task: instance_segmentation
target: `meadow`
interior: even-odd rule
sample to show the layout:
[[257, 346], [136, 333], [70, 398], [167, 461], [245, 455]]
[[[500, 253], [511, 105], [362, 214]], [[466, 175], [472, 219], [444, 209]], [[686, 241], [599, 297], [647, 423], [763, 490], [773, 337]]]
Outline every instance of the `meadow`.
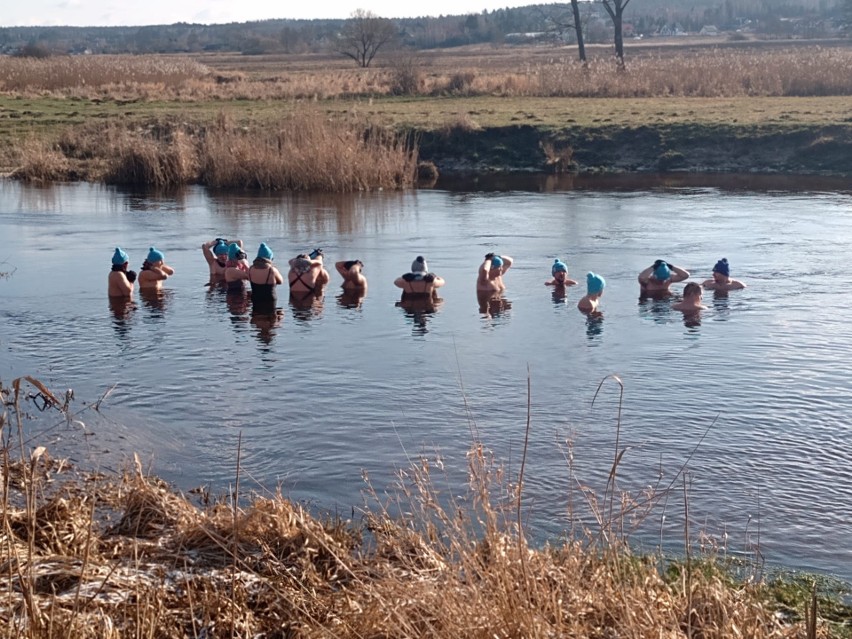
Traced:
[[[234, 483], [229, 494], [214, 496], [203, 490], [183, 495], [144, 471], [138, 458], [119, 474], [87, 473], [54, 456], [28, 436], [29, 413], [37, 408], [66, 427], [79, 428], [89, 411], [99, 411], [100, 400], [78, 411], [35, 378], [25, 376], [0, 389], [3, 475], [2, 522], [3, 591], [0, 604], [4, 636], [25, 638], [214, 637], [621, 637], [781, 638], [850, 637], [852, 612], [828, 580], [796, 575], [767, 577], [756, 552], [753, 561], [729, 561], [724, 543], [690, 527], [688, 481], [679, 473], [668, 486], [651, 486], [641, 494], [627, 494], [617, 489], [620, 456], [617, 436], [607, 485], [597, 490], [579, 483], [573, 496], [593, 514], [552, 545], [533, 547], [525, 538], [524, 465], [511, 477], [481, 442], [473, 439], [469, 453], [468, 490], [459, 495], [445, 495], [439, 460], [420, 456], [399, 472], [396, 492], [380, 495], [367, 489], [365, 504], [348, 518], [311, 513], [278, 492], [248, 491], [241, 485], [240, 450], [235, 451]], [[628, 531], [635, 520], [649, 515], [664, 500], [681, 501], [684, 509], [683, 557], [632, 554]]]
[[[626, 69], [619, 69], [607, 48], [592, 48], [588, 63], [580, 64], [573, 49], [562, 47], [485, 47], [423, 52], [399, 52], [381, 57], [374, 68], [358, 69], [338, 55], [246, 56], [220, 53], [191, 56], [81, 56], [45, 59], [0, 57], [0, 169], [30, 180], [81, 179], [155, 186], [189, 183], [250, 188], [344, 190], [367, 188], [403, 188], [416, 183], [417, 134], [485, 130], [527, 125], [548, 133], [569, 128], [593, 131], [608, 127], [630, 128], [668, 125], [733, 126], [752, 136], [747, 127], [775, 126], [779, 132], [811, 127], [810, 145], [827, 137], [818, 127], [840, 127], [837, 143], [845, 146], [852, 120], [848, 98], [852, 93], [852, 42], [841, 41], [817, 45], [794, 43], [709, 43], [637, 45], [631, 48]], [[294, 131], [328, 129], [293, 156], [320, 162], [306, 173], [324, 178], [306, 181], [274, 159], [294, 120]], [[150, 169], [132, 168], [122, 148], [147, 147]], [[222, 134], [221, 121], [233, 122], [232, 142], [214, 147], [206, 141]], [[243, 162], [269, 168], [258, 178], [230, 171]], [[231, 162], [220, 154], [239, 145], [244, 140], [239, 163]], [[387, 154], [380, 170], [367, 176], [364, 169], [377, 164], [377, 147]], [[341, 181], [331, 175], [344, 166], [353, 173]], [[352, 145], [358, 137], [372, 141], [368, 146]]]

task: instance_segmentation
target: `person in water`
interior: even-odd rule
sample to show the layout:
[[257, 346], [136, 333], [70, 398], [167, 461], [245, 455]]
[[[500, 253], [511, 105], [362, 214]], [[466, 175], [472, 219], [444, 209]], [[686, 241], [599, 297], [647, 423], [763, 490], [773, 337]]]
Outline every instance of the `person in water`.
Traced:
[[721, 291], [739, 290], [747, 287], [743, 282], [731, 278], [729, 264], [727, 258], [723, 258], [716, 263], [713, 269], [713, 278], [703, 282], [703, 287], [708, 290]]
[[437, 289], [443, 286], [445, 282], [441, 277], [429, 272], [427, 263], [423, 256], [417, 256], [412, 263], [410, 271], [397, 278], [394, 282], [394, 285], [401, 289], [403, 298], [412, 298], [416, 297], [429, 298], [437, 297]]
[[283, 276], [273, 264], [274, 256], [273, 252], [265, 243], [261, 243], [254, 261], [248, 270], [248, 278], [251, 288], [251, 295], [253, 307], [253, 313], [275, 313], [277, 296], [275, 287], [284, 283]]
[[579, 283], [568, 277], [567, 265], [559, 259], [555, 259], [551, 269], [552, 279], [545, 282], [545, 285], [557, 287], [567, 287], [576, 285]]
[[707, 308], [702, 303], [702, 288], [696, 282], [689, 282], [684, 288], [682, 301], [676, 303], [672, 305], [672, 309], [686, 313], [694, 313]]
[[108, 277], [108, 296], [113, 297], [129, 297], [133, 294], [134, 286], [137, 276], [134, 271], [128, 270], [129, 258], [126, 252], [120, 248], [116, 246], [112, 259], [112, 264], [111, 271]]
[[228, 245], [228, 258], [224, 276], [228, 291], [240, 291], [244, 290], [244, 282], [249, 279], [249, 266], [246, 260], [247, 256], [241, 245], [235, 242]]
[[335, 263], [335, 269], [340, 274], [343, 279], [342, 288], [347, 291], [362, 291], [366, 294], [367, 284], [367, 280], [362, 272], [364, 264], [359, 260], [350, 260], [348, 261], [339, 261]]
[[604, 278], [592, 272], [588, 272], [586, 277], [587, 289], [587, 294], [580, 299], [577, 306], [579, 310], [585, 313], [594, 313], [598, 311], [599, 303], [605, 287], [606, 283]]
[[690, 275], [688, 271], [667, 262], [659, 258], [650, 266], [645, 269], [638, 275], [638, 279], [641, 289], [642, 295], [651, 295], [668, 293], [672, 283], [680, 282], [688, 279]]
[[216, 238], [201, 245], [204, 256], [209, 266], [210, 274], [211, 278], [220, 279], [224, 277], [227, 266], [229, 248], [231, 244], [236, 244], [242, 249], [243, 245], [242, 240], [237, 239], [230, 242], [223, 238]]
[[174, 269], [164, 263], [164, 253], [151, 246], [138, 276], [138, 280], [140, 289], [157, 289], [161, 288], [161, 283], [174, 273]]
[[300, 297], [310, 294], [321, 295], [325, 286], [331, 279], [323, 264], [323, 254], [321, 249], [316, 249], [308, 255], [301, 254], [290, 260], [289, 265], [288, 280], [291, 294], [295, 294]]
[[477, 282], [477, 291], [486, 292], [500, 292], [505, 290], [505, 285], [503, 280], [503, 276], [513, 264], [512, 257], [497, 255], [493, 253], [487, 253], [479, 268]]

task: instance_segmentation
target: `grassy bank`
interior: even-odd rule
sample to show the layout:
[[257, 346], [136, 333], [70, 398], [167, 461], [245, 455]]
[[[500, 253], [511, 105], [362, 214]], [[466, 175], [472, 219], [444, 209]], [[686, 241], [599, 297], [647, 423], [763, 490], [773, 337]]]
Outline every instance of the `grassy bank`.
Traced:
[[[328, 56], [199, 56], [193, 59], [150, 56], [69, 58], [55, 61], [0, 59], [0, 170], [35, 179], [107, 180], [126, 173], [122, 144], [89, 144], [86, 153], [69, 149], [69, 139], [126, 137], [132, 146], [169, 145], [178, 133], [184, 145], [175, 151], [164, 148], [151, 152], [161, 158], [139, 178], [154, 186], [185, 182], [252, 188], [343, 190], [358, 188], [391, 188], [410, 185], [418, 139], [422, 157], [444, 170], [654, 171], [658, 170], [791, 172], [849, 174], [852, 170], [852, 115], [850, 111], [852, 46], [841, 42], [826, 46], [649, 47], [635, 50], [626, 72], [617, 71], [612, 60], [599, 50], [585, 67], [574, 62], [570, 49], [506, 48], [431, 52], [399, 56], [376, 69], [356, 69]], [[282, 161], [281, 145], [303, 130], [318, 131], [320, 122], [326, 130], [304, 150], [292, 154], [300, 163]], [[321, 164], [305, 170], [309, 176], [357, 168], [360, 176], [304, 183], [298, 168], [310, 158]], [[359, 137], [374, 143], [381, 137], [382, 161], [355, 143]], [[208, 140], [219, 135], [223, 118], [232, 124], [218, 147]], [[364, 168], [378, 163], [385, 167], [374, 177], [364, 177]], [[248, 163], [254, 168], [240, 178], [237, 169]], [[165, 138], [150, 134], [169, 130]], [[302, 123], [286, 129], [298, 117]]]
[[598, 496], [587, 486], [580, 491], [595, 517], [575, 522], [577, 534], [555, 545], [534, 547], [527, 542], [524, 527], [523, 476], [509, 478], [478, 442], [470, 448], [468, 490], [451, 497], [442, 492], [439, 463], [422, 457], [400, 473], [397, 492], [381, 498], [373, 492], [355, 520], [317, 517], [278, 493], [248, 495], [241, 489], [238, 450], [232, 494], [216, 498], [204, 493], [187, 497], [143, 472], [139, 463], [120, 476], [81, 474], [25, 439], [25, 415], [32, 400], [70, 423], [81, 418], [37, 380], [22, 377], [2, 391], [3, 477], [2, 521], [3, 592], [0, 596], [0, 614], [8, 637], [426, 637], [634, 637], [769, 638], [852, 637], [852, 613], [822, 581], [761, 579], [758, 566], [740, 565], [735, 578], [709, 541], [699, 539], [687, 524], [684, 530], [685, 556], [678, 560], [631, 554], [625, 524], [654, 506], [654, 495], [629, 495], [616, 492], [617, 456], [606, 489]]

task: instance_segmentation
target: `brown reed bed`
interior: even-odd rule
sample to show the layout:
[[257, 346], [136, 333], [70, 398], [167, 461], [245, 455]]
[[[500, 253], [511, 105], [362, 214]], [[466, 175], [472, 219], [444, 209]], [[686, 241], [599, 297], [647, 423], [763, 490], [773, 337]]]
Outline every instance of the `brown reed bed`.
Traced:
[[782, 616], [769, 584], [756, 579], [733, 580], [713, 554], [671, 562], [633, 555], [620, 532], [626, 511], [648, 502], [646, 497], [614, 496], [617, 454], [605, 494], [588, 502], [599, 516], [596, 527], [554, 546], [533, 547], [526, 542], [522, 519], [523, 472], [513, 479], [475, 442], [469, 454], [469, 491], [448, 499], [438, 489], [435, 460], [421, 458], [399, 474], [397, 492], [385, 501], [373, 493], [358, 522], [313, 516], [280, 494], [241, 496], [238, 473], [233, 494], [199, 505], [141, 471], [140, 463], [116, 477], [84, 475], [51, 458], [48, 451], [25, 442], [25, 403], [37, 396], [63, 419], [79, 418], [38, 380], [22, 377], [0, 391], [3, 476], [0, 615], [4, 636], [25, 638], [222, 637], [595, 637], [793, 638], [850, 636], [841, 625], [820, 617], [814, 599], [806, 615], [806, 596]]
[[97, 100], [140, 101], [271, 100], [320, 100], [401, 95], [424, 96], [469, 96], [623, 98], [679, 96], [683, 97], [796, 96], [852, 95], [852, 45], [840, 43], [835, 46], [804, 44], [773, 46], [702, 46], [636, 47], [629, 50], [626, 69], [621, 70], [607, 48], [591, 48], [588, 63], [581, 64], [570, 47], [512, 47], [392, 53], [376, 68], [354, 69], [341, 57], [326, 55], [235, 56], [221, 55], [179, 56], [83, 56], [40, 59], [0, 57], [0, 94]]
[[331, 120], [316, 111], [302, 110], [282, 117], [270, 125], [236, 123], [221, 112], [214, 122], [189, 122], [172, 118], [155, 119], [143, 124], [95, 123], [65, 130], [56, 143], [30, 141], [19, 149], [19, 166], [11, 177], [34, 182], [81, 179], [121, 185], [166, 188], [195, 183], [218, 188], [345, 192], [379, 189], [399, 189], [412, 186], [417, 178], [417, 148], [410, 138], [357, 119]]

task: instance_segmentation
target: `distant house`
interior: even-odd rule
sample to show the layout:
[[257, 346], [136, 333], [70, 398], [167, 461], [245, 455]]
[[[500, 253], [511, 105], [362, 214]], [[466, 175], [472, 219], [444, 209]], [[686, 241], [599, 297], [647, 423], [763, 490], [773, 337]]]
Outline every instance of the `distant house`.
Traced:
[[709, 36], [718, 36], [719, 32], [718, 28], [714, 25], [704, 25], [700, 31], [698, 35]]
[[658, 30], [657, 35], [662, 36], [682, 36], [686, 34], [681, 25], [677, 23], [673, 25], [665, 25]]

